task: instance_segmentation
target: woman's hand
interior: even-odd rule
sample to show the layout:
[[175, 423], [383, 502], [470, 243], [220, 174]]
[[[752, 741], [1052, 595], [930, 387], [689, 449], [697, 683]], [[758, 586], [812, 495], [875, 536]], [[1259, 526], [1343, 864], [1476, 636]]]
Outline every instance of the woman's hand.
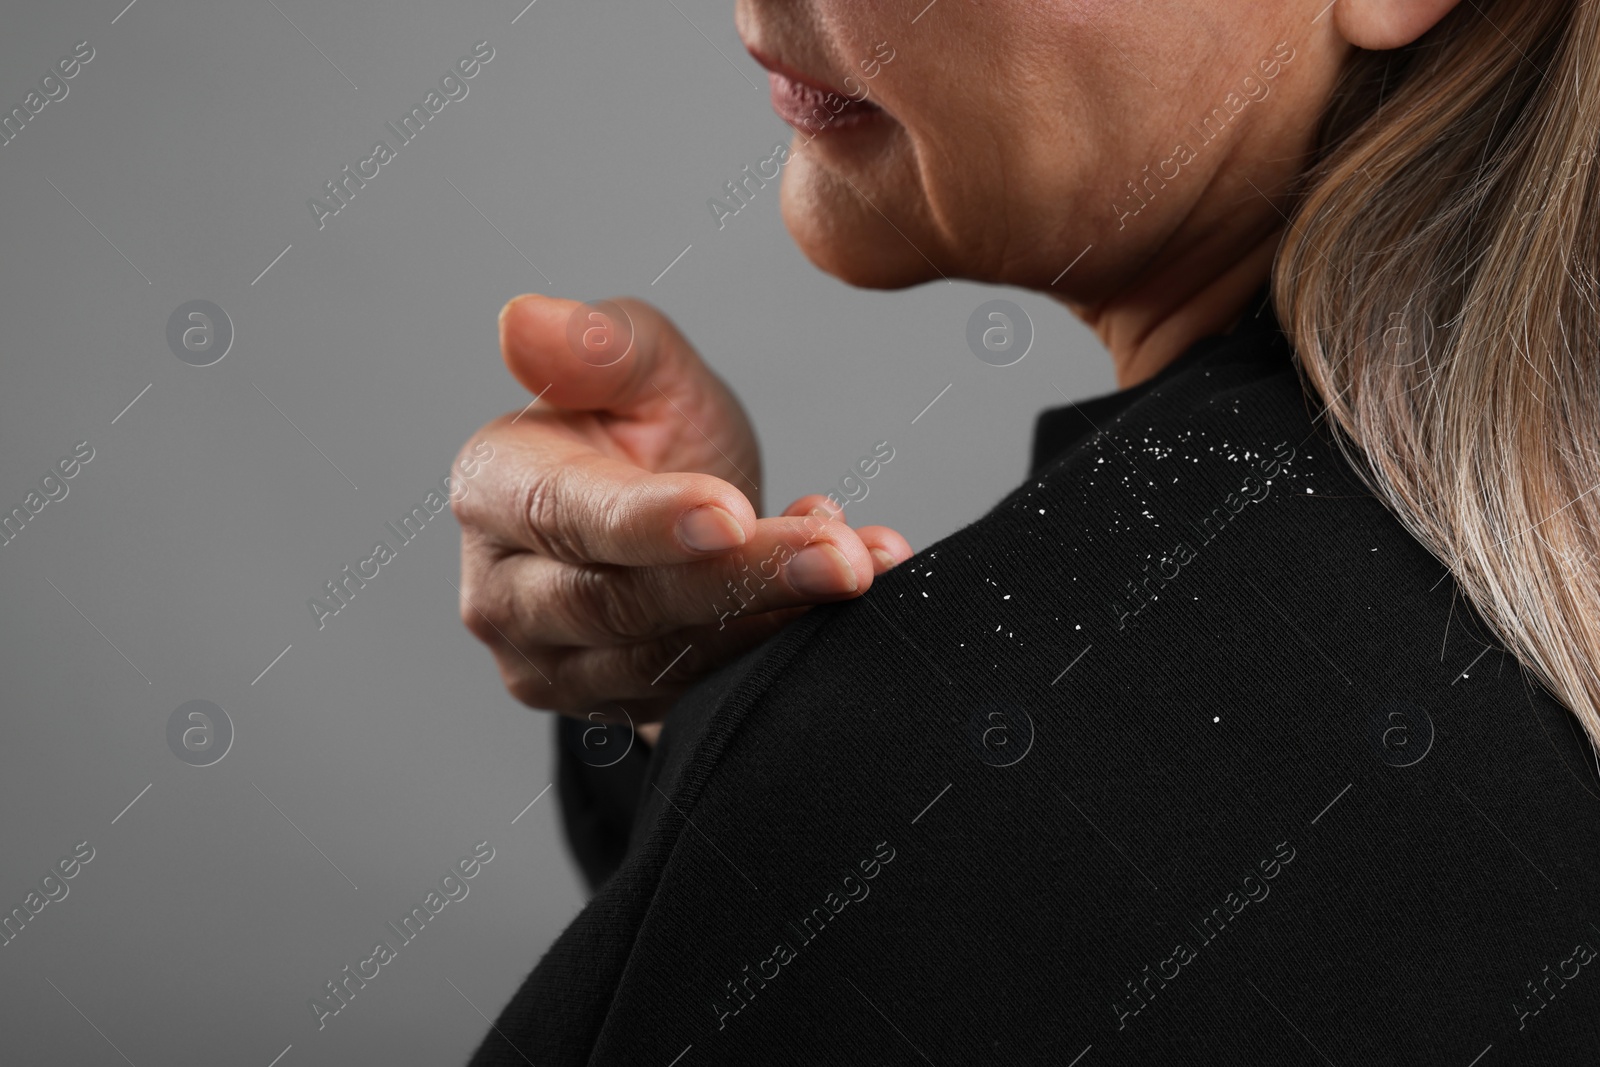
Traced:
[[529, 706], [620, 721], [624, 709], [635, 723], [658, 720], [689, 682], [764, 639], [811, 604], [859, 596], [878, 574], [913, 554], [903, 536], [883, 526], [851, 530], [826, 496], [804, 497], [776, 518], [758, 519], [760, 466], [757, 441], [739, 402], [659, 310], [633, 299], [594, 305], [530, 294], [513, 300], [500, 313], [502, 357], [538, 402], [486, 424], [461, 450], [479, 468], [467, 492], [452, 503], [464, 530], [460, 611], [467, 628], [494, 651], [507, 690]]

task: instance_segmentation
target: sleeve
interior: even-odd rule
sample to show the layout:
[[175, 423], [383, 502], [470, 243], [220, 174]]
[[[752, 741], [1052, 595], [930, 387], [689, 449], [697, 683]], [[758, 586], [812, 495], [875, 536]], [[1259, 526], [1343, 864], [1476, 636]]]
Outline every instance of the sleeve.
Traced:
[[588, 722], [558, 715], [556, 725], [556, 784], [564, 838], [592, 894], [620, 865], [625, 855], [652, 753], [627, 727]]

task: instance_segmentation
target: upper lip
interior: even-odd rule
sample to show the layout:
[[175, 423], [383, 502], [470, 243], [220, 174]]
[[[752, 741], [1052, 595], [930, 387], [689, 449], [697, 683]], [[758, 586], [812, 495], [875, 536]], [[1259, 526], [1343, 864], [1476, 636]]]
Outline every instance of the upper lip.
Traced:
[[821, 92], [845, 96], [851, 95], [839, 88], [802, 73], [790, 65], [766, 54], [756, 48], [746, 44], [747, 51], [761, 66], [771, 72]]

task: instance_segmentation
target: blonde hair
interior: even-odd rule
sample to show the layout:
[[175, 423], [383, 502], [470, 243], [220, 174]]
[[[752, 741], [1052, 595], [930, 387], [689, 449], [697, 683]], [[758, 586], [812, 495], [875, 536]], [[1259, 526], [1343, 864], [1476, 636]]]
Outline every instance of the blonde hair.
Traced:
[[1600, 743], [1600, 441], [1600, 210], [1593, 159], [1600, 122], [1600, 4], [1565, 0], [1468, 0], [1414, 45], [1392, 53], [1358, 52], [1324, 120], [1321, 155], [1306, 172], [1274, 270], [1273, 297], [1307, 383], [1321, 398], [1339, 443], [1376, 495], [1449, 569], [1484, 621], [1533, 676], [1577, 715], [1593, 742]]

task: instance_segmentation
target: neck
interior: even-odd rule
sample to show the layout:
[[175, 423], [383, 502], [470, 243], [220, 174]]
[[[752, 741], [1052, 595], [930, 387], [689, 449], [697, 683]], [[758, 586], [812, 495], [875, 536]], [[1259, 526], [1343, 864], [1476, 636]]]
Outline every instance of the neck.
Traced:
[[1204, 241], [1100, 303], [1088, 304], [1062, 301], [1097, 334], [1110, 352], [1119, 388], [1126, 388], [1150, 379], [1203, 337], [1230, 332], [1242, 317], [1252, 296], [1267, 282], [1282, 230], [1276, 229], [1241, 248], [1236, 238], [1219, 231], [1211, 241]]

